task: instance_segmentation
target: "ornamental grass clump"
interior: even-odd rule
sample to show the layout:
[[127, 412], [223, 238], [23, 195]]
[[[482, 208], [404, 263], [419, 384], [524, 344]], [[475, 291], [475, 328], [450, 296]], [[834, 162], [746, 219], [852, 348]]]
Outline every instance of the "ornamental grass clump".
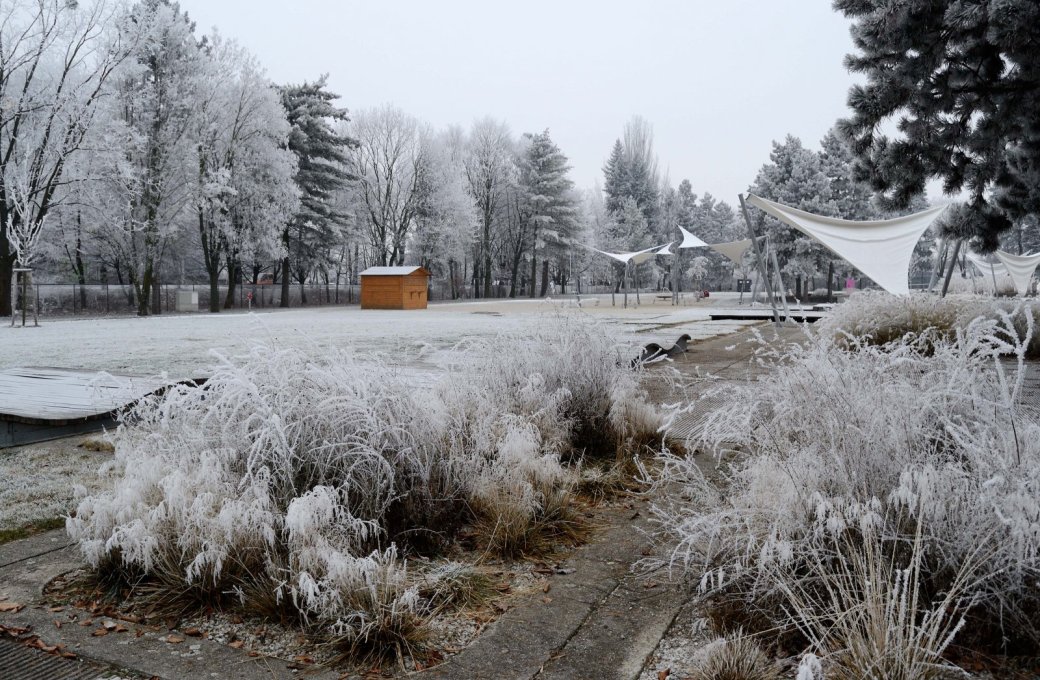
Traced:
[[1012, 299], [996, 299], [990, 296], [967, 294], [953, 294], [943, 297], [927, 293], [916, 293], [898, 296], [882, 291], [863, 291], [855, 294], [845, 303], [837, 306], [817, 324], [820, 334], [831, 337], [839, 344], [850, 347], [860, 344], [884, 345], [893, 342], [900, 342], [909, 336], [927, 345], [933, 337], [951, 340], [977, 318], [984, 317], [1004, 325], [1020, 337], [1028, 337], [1027, 358], [1040, 357], [1040, 334], [1030, 333], [1030, 329], [1038, 325], [1040, 310], [1034, 305], [1022, 304]]
[[[428, 594], [429, 580], [410, 573], [406, 557], [435, 554], [454, 542], [464, 527], [472, 527], [486, 553], [507, 556], [537, 553], [557, 542], [579, 540], [583, 525], [572, 508], [577, 467], [564, 464], [581, 423], [601, 417], [633, 432], [654, 420], [647, 405], [620, 406], [617, 399], [638, 398], [635, 381], [609, 341], [597, 339], [598, 329], [571, 319], [547, 333], [460, 348], [454, 371], [431, 387], [418, 386], [395, 369], [336, 350], [253, 348], [247, 356], [220, 360], [203, 386], [177, 386], [136, 406], [114, 436], [115, 456], [104, 472], [116, 479], [111, 490], [84, 497], [66, 527], [99, 577], [115, 586], [136, 588], [159, 607], [182, 610], [202, 606], [239, 606], [283, 620], [292, 620], [354, 655], [404, 653], [421, 638], [423, 620], [445, 602]], [[505, 341], [523, 347], [502, 357], [490, 353]], [[584, 352], [569, 369], [565, 353], [583, 346]]]
[[[712, 396], [723, 403], [708, 419], [703, 438], [726, 462], [710, 482], [693, 459], [664, 453], [660, 482], [679, 492], [658, 503], [656, 519], [677, 544], [670, 562], [689, 578], [709, 619], [722, 631], [741, 626], [750, 633], [769, 632], [789, 651], [809, 650], [838, 667], [840, 654], [827, 632], [846, 624], [858, 631], [857, 654], [869, 657], [867, 650], [889, 649], [893, 660], [924, 639], [913, 659], [932, 665], [950, 643], [998, 653], [1037, 654], [1040, 640], [1040, 417], [1024, 390], [1025, 358], [1033, 341], [1030, 308], [995, 309], [947, 335], [933, 334], [925, 346], [912, 334], [880, 345], [852, 336], [808, 335], [802, 343], [761, 354], [773, 369], [757, 382], [719, 387]], [[913, 593], [914, 606], [898, 621], [885, 619], [894, 594]], [[1015, 318], [1024, 318], [1029, 335], [1015, 333]], [[842, 645], [852, 655], [851, 632]]]

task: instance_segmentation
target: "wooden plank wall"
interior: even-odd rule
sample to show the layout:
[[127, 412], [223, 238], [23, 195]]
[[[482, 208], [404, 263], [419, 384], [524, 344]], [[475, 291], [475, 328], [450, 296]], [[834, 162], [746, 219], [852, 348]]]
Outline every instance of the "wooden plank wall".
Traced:
[[416, 272], [407, 276], [370, 275], [361, 277], [361, 309], [425, 309], [427, 305], [427, 275], [421, 272]]

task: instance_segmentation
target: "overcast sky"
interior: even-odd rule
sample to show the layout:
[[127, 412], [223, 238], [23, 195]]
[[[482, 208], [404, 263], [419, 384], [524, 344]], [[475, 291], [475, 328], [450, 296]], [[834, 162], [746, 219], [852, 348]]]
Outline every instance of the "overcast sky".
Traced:
[[708, 192], [732, 204], [768, 158], [771, 142], [792, 133], [814, 149], [836, 119], [846, 114], [845, 98], [854, 78], [843, 68], [843, 56], [852, 49], [848, 20], [832, 10], [829, 0], [601, 0], [580, 2], [529, 0], [505, 3], [452, 0], [180, 0], [202, 33], [215, 27], [257, 54], [276, 83], [308, 81], [325, 72], [343, 107], [355, 110], [391, 102], [438, 128], [454, 123], [466, 127], [486, 114], [507, 122], [515, 134], [546, 129], [571, 160], [575, 183], [589, 187], [602, 180], [601, 167], [627, 119], [638, 113], [652, 123], [660, 166], [674, 184], [687, 177], [698, 195]]

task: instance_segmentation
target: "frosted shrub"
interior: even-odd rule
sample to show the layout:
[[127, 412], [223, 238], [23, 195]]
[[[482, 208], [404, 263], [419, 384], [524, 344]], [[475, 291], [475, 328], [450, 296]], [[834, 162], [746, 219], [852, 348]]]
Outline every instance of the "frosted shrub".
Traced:
[[[952, 339], [958, 330], [963, 331], [975, 319], [982, 317], [1006, 323], [1020, 336], [1026, 335], [1027, 325], [1036, 325], [1040, 311], [1030, 305], [1023, 305], [1011, 300], [998, 300], [990, 296], [966, 294], [955, 294], [942, 298], [934, 294], [920, 293], [898, 296], [881, 291], [863, 291], [855, 294], [845, 303], [834, 308], [832, 312], [817, 324], [819, 332], [840, 342], [849, 335], [869, 344], [882, 344], [901, 340], [909, 334], [919, 338], [927, 338], [937, 335], [948, 340]], [[1040, 335], [1032, 335], [1029, 342], [1029, 357], [1040, 356]]]
[[473, 371], [465, 374], [466, 385], [457, 380], [448, 385], [449, 390], [467, 392], [471, 398], [498, 400], [496, 406], [500, 411], [527, 415], [533, 418], [545, 442], [559, 447], [561, 455], [580, 454], [596, 457], [613, 456], [633, 442], [654, 438], [661, 424], [660, 417], [647, 403], [645, 394], [639, 388], [637, 374], [628, 368], [631, 357], [623, 351], [607, 327], [570, 314], [547, 316], [540, 330], [532, 335], [506, 335], [484, 342], [467, 345], [465, 349], [481, 357]]
[[[618, 364], [612, 345], [596, 336], [596, 329], [571, 318], [553, 332], [459, 349], [478, 356], [477, 362], [459, 361], [456, 372], [424, 390], [391, 369], [342, 352], [256, 347], [246, 357], [220, 361], [203, 387], [179, 386], [140, 404], [117, 432], [115, 457], [107, 471], [117, 478], [112, 490], [84, 498], [66, 526], [93, 568], [117, 582], [156, 581], [169, 598], [232, 602], [236, 598], [258, 609], [292, 615], [354, 651], [405, 646], [432, 605], [413, 584], [402, 556], [434, 551], [451, 542], [462, 525], [477, 525], [491, 551], [509, 555], [536, 550], [546, 535], [559, 536], [573, 529], [569, 510], [575, 470], [562, 464], [562, 454], [575, 447], [575, 432], [586, 422], [613, 419], [632, 432], [643, 426], [628, 413], [650, 421], [654, 416], [617, 403], [618, 398], [639, 400], [634, 377]], [[517, 348], [497, 357], [491, 351], [506, 342]]]
[[[438, 445], [439, 429], [402, 379], [380, 366], [361, 366], [345, 353], [318, 357], [293, 349], [255, 348], [247, 358], [220, 363], [204, 387], [176, 387], [162, 397], [141, 403], [118, 434], [113, 466], [122, 477], [112, 491], [83, 499], [67, 526], [93, 567], [131, 579], [148, 575], [216, 600], [233, 592], [269, 590], [291, 602], [304, 619], [365, 630], [359, 621], [380, 614], [384, 605], [392, 607], [398, 617], [414, 612], [408, 596], [394, 581], [400, 568], [395, 551], [383, 547], [405, 529], [426, 537], [451, 527], [441, 523], [446, 509], [462, 507], [462, 486]], [[374, 592], [390, 599], [373, 608], [371, 599], [359, 601], [356, 593]]]
[[[864, 547], [865, 536], [874, 536], [891, 575], [918, 559], [915, 618], [939, 606], [968, 564], [974, 577], [962, 593], [974, 602], [960, 636], [1009, 650], [1038, 648], [1040, 601], [1040, 426], [1036, 412], [1022, 405], [1023, 363], [1031, 336], [1007, 332], [1022, 317], [1030, 333], [1031, 309], [995, 310], [947, 336], [932, 334], [925, 346], [912, 334], [882, 347], [846, 337], [837, 345], [826, 334], [772, 355], [777, 365], [758, 383], [719, 388], [724, 404], [707, 421], [704, 438], [719, 451], [740, 450], [721, 471], [722, 487], [708, 482], [695, 461], [665, 454], [662, 481], [681, 489], [672, 502], [659, 504], [656, 517], [678, 543], [672, 559], [697, 586], [709, 615], [722, 629], [739, 623], [753, 631], [778, 630], [790, 641], [807, 637], [792, 626], [790, 593], [814, 593], [815, 601], [828, 602], [821, 570], [834, 576], [849, 566], [836, 546]], [[919, 557], [913, 558], [915, 540], [919, 540]]]

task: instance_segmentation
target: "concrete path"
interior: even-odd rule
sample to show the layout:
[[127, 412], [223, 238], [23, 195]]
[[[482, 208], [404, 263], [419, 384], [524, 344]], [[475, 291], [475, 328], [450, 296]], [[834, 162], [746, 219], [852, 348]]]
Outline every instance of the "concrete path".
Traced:
[[[257, 658], [208, 639], [187, 637], [179, 645], [165, 642], [169, 632], [155, 627], [128, 623], [66, 608], [55, 611], [44, 602], [42, 590], [53, 578], [83, 565], [78, 550], [69, 541], [63, 529], [0, 545], [0, 626], [16, 630], [25, 629], [20, 638], [40, 640], [35, 644], [47, 647], [60, 645], [62, 650], [75, 655], [76, 659], [62, 659], [54, 654], [40, 659], [41, 651], [24, 645], [19, 649], [12, 649], [8, 640], [0, 653], [0, 678], [17, 677], [88, 677], [79, 674], [84, 660], [96, 662], [89, 666], [100, 670], [89, 677], [222, 678], [237, 680], [302, 677], [302, 672], [290, 669], [284, 660]], [[340, 674], [328, 670], [306, 673], [307, 678], [339, 678]], [[94, 635], [107, 624], [114, 630], [110, 634]], [[23, 605], [18, 611], [3, 611], [16, 605]], [[127, 630], [114, 633], [117, 625]], [[80, 625], [87, 620], [93, 620], [90, 626]]]

